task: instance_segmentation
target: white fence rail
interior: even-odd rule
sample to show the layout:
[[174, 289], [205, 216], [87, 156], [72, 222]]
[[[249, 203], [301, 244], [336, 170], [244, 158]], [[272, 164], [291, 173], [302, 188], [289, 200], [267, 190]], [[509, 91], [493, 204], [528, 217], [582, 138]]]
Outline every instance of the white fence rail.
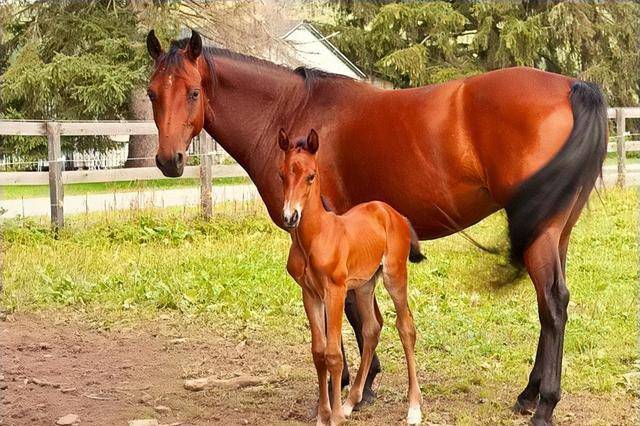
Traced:
[[[157, 135], [157, 129], [154, 121], [106, 121], [84, 122], [22, 121], [0, 120], [0, 135], [25, 136], [47, 136], [49, 151], [48, 159], [49, 172], [0, 172], [0, 185], [26, 185], [49, 184], [51, 204], [51, 219], [54, 230], [64, 225], [63, 202], [63, 185], [70, 183], [83, 183], [164, 179], [163, 175], [154, 167], [123, 169], [85, 170], [63, 171], [60, 136], [88, 136], [145, 135]], [[248, 175], [239, 165], [213, 165], [213, 154], [209, 139], [203, 133], [198, 139], [197, 154], [200, 158], [200, 166], [190, 166], [185, 168], [182, 178], [201, 178], [200, 204], [204, 214], [210, 217], [212, 202], [212, 178], [229, 177], [244, 177]], [[626, 118], [640, 118], [640, 107], [608, 108], [608, 117], [616, 121], [616, 132], [615, 141], [608, 144], [608, 152], [617, 152], [617, 185], [625, 186], [627, 169], [626, 164], [626, 151], [640, 151], [640, 140], [625, 141]]]

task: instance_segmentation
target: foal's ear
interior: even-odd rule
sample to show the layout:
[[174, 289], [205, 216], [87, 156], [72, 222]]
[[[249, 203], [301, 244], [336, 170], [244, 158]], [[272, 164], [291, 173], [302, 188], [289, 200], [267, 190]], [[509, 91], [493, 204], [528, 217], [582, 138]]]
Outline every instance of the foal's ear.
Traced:
[[154, 30], [151, 30], [148, 34], [146, 40], [147, 49], [150, 56], [154, 61], [160, 56], [163, 52], [161, 45], [158, 39], [155, 34]]
[[278, 144], [281, 149], [282, 150], [286, 152], [288, 150], [289, 146], [289, 140], [287, 135], [284, 129], [280, 128], [278, 135]]
[[188, 44], [186, 53], [188, 58], [194, 61], [199, 57], [202, 51], [202, 40], [200, 34], [196, 31], [192, 29], [192, 35], [190, 39]]
[[319, 141], [318, 136], [315, 130], [311, 129], [309, 134], [307, 138], [307, 149], [309, 153], [314, 154], [316, 153], [319, 147]]

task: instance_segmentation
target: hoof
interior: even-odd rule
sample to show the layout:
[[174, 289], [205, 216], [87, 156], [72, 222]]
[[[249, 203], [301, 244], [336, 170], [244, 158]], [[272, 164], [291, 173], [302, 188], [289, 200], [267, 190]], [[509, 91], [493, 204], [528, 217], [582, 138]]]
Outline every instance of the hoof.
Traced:
[[349, 417], [350, 416], [354, 408], [352, 404], [348, 399], [342, 406], [345, 417]]
[[417, 407], [410, 407], [408, 411], [407, 420], [407, 424], [410, 425], [416, 425], [420, 424], [422, 419], [421, 415], [421, 411], [419, 406], [415, 406]]
[[346, 423], [346, 418], [343, 416], [332, 416], [330, 421], [330, 425], [333, 426], [340, 426]]
[[553, 426], [553, 422], [549, 420], [542, 419], [534, 416], [530, 421], [531, 425], [536, 426]]
[[530, 415], [534, 413], [537, 407], [538, 400], [537, 397], [535, 401], [531, 401], [523, 399], [518, 399], [513, 407], [513, 411], [517, 414], [526, 415]]
[[359, 411], [365, 408], [365, 407], [373, 404], [376, 398], [376, 393], [370, 388], [364, 388], [363, 393], [361, 401], [355, 406], [353, 410], [355, 411]]

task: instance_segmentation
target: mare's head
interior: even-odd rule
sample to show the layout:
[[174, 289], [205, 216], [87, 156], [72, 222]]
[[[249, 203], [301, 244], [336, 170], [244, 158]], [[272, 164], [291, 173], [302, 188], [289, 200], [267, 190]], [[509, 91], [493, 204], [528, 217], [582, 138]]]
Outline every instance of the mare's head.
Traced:
[[147, 35], [147, 49], [154, 62], [154, 69], [148, 88], [148, 96], [152, 103], [154, 119], [158, 129], [159, 145], [156, 157], [156, 164], [165, 176], [177, 177], [182, 175], [186, 159], [186, 153], [192, 138], [200, 133], [204, 124], [206, 97], [203, 75], [207, 65], [202, 55], [202, 41], [200, 35], [194, 31], [189, 41], [173, 42], [166, 53], [162, 48], [153, 30]]
[[284, 130], [280, 129], [278, 136], [278, 145], [286, 153], [279, 172], [283, 183], [284, 193], [283, 222], [287, 228], [294, 228], [299, 225], [303, 210], [312, 188], [316, 183], [316, 159], [315, 155], [319, 146], [318, 135], [312, 128], [306, 139], [301, 140], [294, 144], [290, 144], [288, 137]]

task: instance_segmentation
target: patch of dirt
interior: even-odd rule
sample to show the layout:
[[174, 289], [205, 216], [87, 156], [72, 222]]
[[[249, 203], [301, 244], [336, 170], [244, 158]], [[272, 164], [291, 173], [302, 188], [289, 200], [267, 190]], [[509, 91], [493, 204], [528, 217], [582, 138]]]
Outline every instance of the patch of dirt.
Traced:
[[[176, 322], [169, 317], [108, 331], [94, 329], [81, 320], [64, 317], [19, 314], [10, 316], [0, 324], [1, 396], [0, 417], [2, 425], [52, 425], [60, 418], [69, 414], [79, 415], [81, 425], [125, 425], [132, 419], [155, 418], [162, 424], [200, 425], [289, 424], [309, 424], [312, 420], [316, 397], [316, 378], [307, 344], [276, 344], [272, 341], [249, 340], [235, 341], [223, 338], [212, 330]], [[527, 424], [528, 418], [511, 414], [509, 407], [517, 392], [514, 384], [488, 400], [480, 397], [474, 389], [458, 394], [441, 396], [425, 395], [423, 410], [426, 424]], [[564, 396], [556, 412], [557, 423], [564, 425], [608, 424], [628, 425], [636, 424], [637, 402], [633, 397], [619, 394], [612, 396], [581, 394]], [[405, 415], [405, 374], [400, 372], [396, 374], [385, 373], [378, 388], [379, 398], [374, 405], [354, 414], [349, 424], [385, 425], [402, 423]], [[240, 375], [258, 376], [267, 379], [266, 384], [238, 389], [217, 388], [196, 392], [183, 389], [184, 379], [211, 376], [227, 380]], [[439, 378], [422, 374], [422, 384]]]

